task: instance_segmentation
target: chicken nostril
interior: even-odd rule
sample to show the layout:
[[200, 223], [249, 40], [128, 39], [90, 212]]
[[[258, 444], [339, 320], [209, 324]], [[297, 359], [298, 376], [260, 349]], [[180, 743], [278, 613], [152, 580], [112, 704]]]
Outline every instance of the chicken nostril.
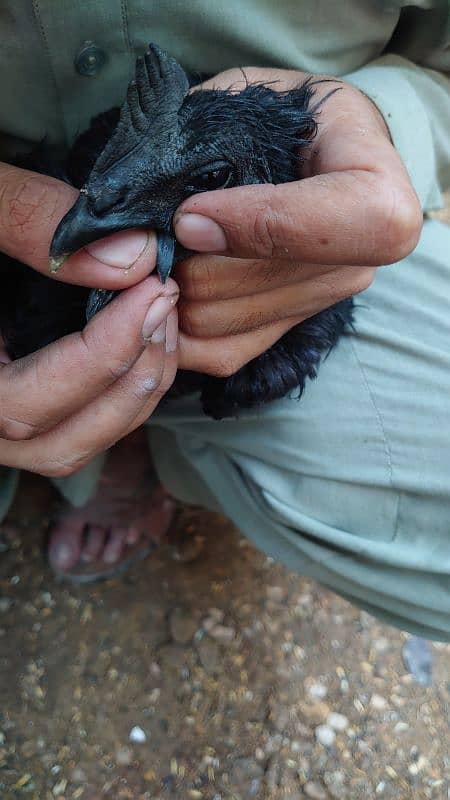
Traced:
[[125, 205], [127, 197], [125, 189], [115, 192], [111, 191], [105, 192], [98, 196], [92, 197], [89, 205], [92, 212], [95, 216], [103, 216], [108, 213], [121, 210]]

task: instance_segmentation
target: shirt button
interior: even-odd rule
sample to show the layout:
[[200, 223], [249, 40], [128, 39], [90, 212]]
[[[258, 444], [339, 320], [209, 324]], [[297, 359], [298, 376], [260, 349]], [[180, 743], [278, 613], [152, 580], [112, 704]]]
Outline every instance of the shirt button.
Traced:
[[83, 76], [93, 77], [98, 74], [106, 62], [107, 58], [105, 51], [101, 49], [98, 45], [91, 41], [86, 41], [80, 48], [75, 58], [74, 62], [76, 71]]

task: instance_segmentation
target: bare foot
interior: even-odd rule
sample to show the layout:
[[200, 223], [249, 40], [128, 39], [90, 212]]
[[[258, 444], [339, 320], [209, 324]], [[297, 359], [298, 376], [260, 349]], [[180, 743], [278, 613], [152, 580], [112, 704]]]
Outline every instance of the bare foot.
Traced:
[[157, 545], [167, 532], [174, 513], [174, 502], [156, 479], [151, 463], [144, 430], [140, 429], [116, 445], [110, 453], [95, 496], [83, 508], [64, 507], [50, 533], [48, 548], [48, 561], [57, 575], [79, 582], [86, 582], [108, 577], [126, 569], [131, 563], [145, 557]]

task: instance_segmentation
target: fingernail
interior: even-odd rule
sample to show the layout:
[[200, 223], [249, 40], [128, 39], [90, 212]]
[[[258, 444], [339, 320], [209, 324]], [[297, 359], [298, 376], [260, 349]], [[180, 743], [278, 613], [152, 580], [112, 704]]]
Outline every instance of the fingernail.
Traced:
[[171, 295], [169, 296], [161, 296], [156, 298], [149, 309], [143, 323], [142, 334], [145, 341], [153, 341], [152, 336], [163, 321], [165, 322], [168, 315], [175, 305], [178, 299], [177, 295]]
[[112, 234], [105, 238], [94, 242], [86, 246], [86, 249], [89, 254], [106, 265], [124, 269], [128, 269], [135, 263], [146, 247], [149, 240], [149, 232], [142, 230], [128, 230]]
[[166, 338], [166, 334], [167, 320], [164, 320], [155, 330], [150, 337], [150, 342], [153, 344], [159, 344], [163, 342]]
[[220, 252], [227, 250], [227, 241], [223, 230], [216, 222], [202, 215], [189, 213], [179, 215], [175, 222], [175, 229], [177, 240], [188, 249], [203, 252]]
[[167, 319], [166, 332], [166, 352], [173, 352], [177, 349], [178, 341], [178, 315], [176, 311], [172, 311], [169, 315]]

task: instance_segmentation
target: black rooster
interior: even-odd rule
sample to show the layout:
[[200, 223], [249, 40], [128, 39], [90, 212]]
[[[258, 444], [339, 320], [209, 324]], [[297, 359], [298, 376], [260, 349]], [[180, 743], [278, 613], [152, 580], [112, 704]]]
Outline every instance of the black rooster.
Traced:
[[[80, 189], [79, 199], [57, 227], [51, 246], [50, 265], [56, 271], [70, 254], [91, 242], [119, 230], [139, 227], [154, 228], [158, 238], [157, 270], [163, 282], [175, 264], [188, 254], [176, 241], [173, 232], [173, 216], [181, 201], [197, 192], [263, 182], [282, 183], [298, 179], [298, 168], [316, 131], [315, 112], [319, 105], [310, 107], [315, 88], [310, 80], [290, 92], [277, 92], [264, 85], [248, 85], [239, 93], [221, 90], [206, 90], [189, 93], [189, 79], [180, 65], [153, 44], [143, 58], [138, 58], [135, 80], [130, 83], [124, 105], [99, 115], [75, 142], [64, 165], [57, 165], [41, 149], [19, 165], [64, 179]], [[348, 298], [294, 327], [272, 347], [227, 379], [179, 371], [171, 394], [200, 391], [204, 412], [218, 419], [281, 397], [293, 390], [302, 393], [306, 378], [315, 378], [320, 360], [335, 345], [347, 324], [351, 324], [353, 300]], [[73, 331], [81, 329], [86, 321], [113, 297], [114, 292], [88, 290], [51, 280], [3, 255], [0, 259], [2, 298], [0, 302], [0, 328], [12, 357], [19, 358]]]

